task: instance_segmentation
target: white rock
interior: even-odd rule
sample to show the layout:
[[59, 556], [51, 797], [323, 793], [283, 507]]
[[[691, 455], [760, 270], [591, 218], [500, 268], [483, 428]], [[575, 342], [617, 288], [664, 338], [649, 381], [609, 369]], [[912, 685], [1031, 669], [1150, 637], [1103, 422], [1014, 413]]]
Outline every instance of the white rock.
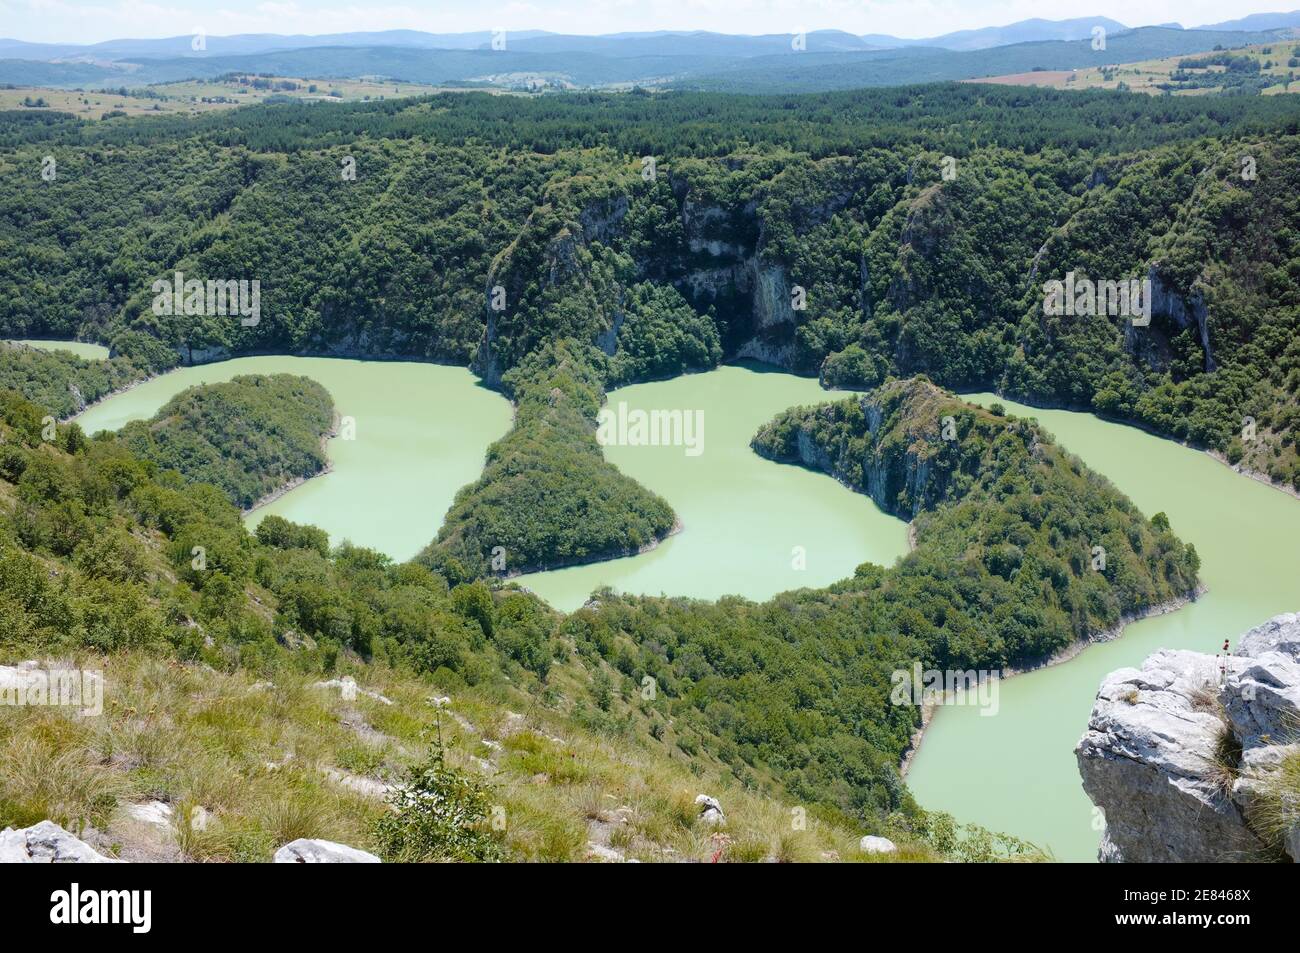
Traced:
[[897, 852], [897, 845], [889, 839], [881, 836], [868, 835], [861, 838], [859, 845], [860, 850], [865, 853], [876, 854]]
[[1281, 652], [1296, 661], [1300, 661], [1300, 613], [1289, 613], [1276, 616], [1267, 622], [1244, 633], [1239, 640], [1235, 655], [1256, 658], [1270, 651]]
[[718, 826], [726, 824], [726, 819], [719, 802], [709, 795], [701, 794], [695, 798], [695, 803], [700, 809], [699, 818], [700, 822], [713, 826]]
[[623, 854], [616, 850], [590, 841], [587, 846], [586, 855], [588, 859], [595, 860], [605, 863], [625, 863], [626, 859]]
[[1096, 698], [1086, 732], [1075, 750], [1085, 791], [1104, 814], [1106, 827], [1099, 859], [1111, 862], [1215, 862], [1244, 857], [1258, 851], [1261, 845], [1247, 827], [1239, 808], [1213, 780], [1213, 753], [1225, 727], [1213, 706], [1202, 703], [1207, 694], [1217, 694], [1217, 663], [1213, 657], [1193, 652], [1163, 650], [1145, 659], [1141, 669], [1123, 668], [1106, 676]]
[[280, 848], [274, 855], [274, 863], [381, 863], [380, 858], [370, 853], [341, 844], [325, 840], [304, 838], [296, 840]]
[[[1300, 613], [1280, 615], [1242, 635], [1235, 656], [1217, 657], [1193, 652], [1160, 651], [1146, 659], [1140, 669], [1122, 669], [1106, 676], [1093, 706], [1088, 729], [1075, 750], [1085, 791], [1105, 815], [1106, 827], [1099, 856], [1102, 861], [1150, 862], [1249, 861], [1270, 858], [1271, 850], [1250, 826], [1255, 810], [1276, 796], [1277, 773], [1284, 759], [1295, 755], [1293, 727], [1300, 718]], [[1216, 748], [1226, 736], [1240, 746], [1241, 757], [1228, 774], [1216, 764]], [[1293, 859], [1300, 859], [1300, 827], [1282, 832], [1282, 846]]]
[[1300, 722], [1300, 663], [1279, 651], [1266, 651], [1257, 658], [1249, 660], [1246, 667], [1229, 675], [1225, 694], [1225, 710], [1234, 733], [1246, 748], [1261, 744], [1277, 743], [1286, 740]]
[[120, 861], [102, 855], [55, 823], [47, 820], [28, 828], [15, 830], [9, 827], [0, 833], [0, 863], [120, 863]]
[[359, 694], [376, 700], [386, 705], [393, 705], [392, 701], [381, 694], [373, 691], [359, 688], [355, 680], [350, 676], [346, 676], [341, 679], [332, 679], [313, 683], [314, 688], [339, 690], [341, 698], [346, 701], [355, 700]]
[[331, 780], [338, 784], [364, 796], [384, 800], [395, 790], [394, 786], [374, 779], [349, 773], [330, 767], [326, 767], [321, 770]]
[[172, 806], [157, 800], [143, 803], [134, 803], [126, 806], [126, 812], [128, 816], [137, 821], [155, 826], [170, 827], [173, 814]]

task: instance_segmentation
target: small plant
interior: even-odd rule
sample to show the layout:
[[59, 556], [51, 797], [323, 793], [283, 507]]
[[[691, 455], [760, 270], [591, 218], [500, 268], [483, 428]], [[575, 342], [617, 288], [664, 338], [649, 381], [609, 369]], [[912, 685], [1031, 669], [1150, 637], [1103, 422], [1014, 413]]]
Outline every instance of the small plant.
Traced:
[[1230, 795], [1235, 782], [1240, 775], [1240, 768], [1242, 753], [1242, 743], [1225, 723], [1221, 728], [1216, 738], [1214, 750], [1203, 776], [1221, 796], [1226, 797]]
[[1193, 689], [1189, 694], [1191, 706], [1195, 711], [1206, 712], [1214, 714], [1223, 719], [1223, 705], [1218, 692], [1217, 686], [1207, 682]]
[[456, 861], [461, 862], [500, 862], [506, 858], [502, 843], [486, 825], [492, 805], [488, 789], [473, 778], [447, 765], [440, 736], [427, 759], [410, 770], [405, 781], [388, 800], [394, 811], [377, 821], [374, 833], [380, 855], [388, 862]]

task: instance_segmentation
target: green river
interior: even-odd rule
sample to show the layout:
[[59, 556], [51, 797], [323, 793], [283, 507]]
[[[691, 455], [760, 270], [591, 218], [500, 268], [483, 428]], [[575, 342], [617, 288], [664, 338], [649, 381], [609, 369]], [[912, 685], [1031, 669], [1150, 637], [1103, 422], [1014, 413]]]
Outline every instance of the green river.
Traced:
[[[1125, 491], [1147, 515], [1164, 510], [1179, 536], [1196, 544], [1208, 593], [1193, 606], [1130, 625], [1120, 640], [1091, 647], [1067, 663], [1002, 681], [998, 715], [984, 718], [977, 707], [939, 708], [911, 768], [907, 782], [921, 805], [1033, 841], [1063, 860], [1093, 860], [1100, 835], [1090, 803], [1082, 792], [1073, 754], [1102, 676], [1164, 647], [1215, 652], [1220, 642], [1280, 612], [1300, 610], [1300, 501], [1231, 471], [1202, 452], [1082, 413], [1036, 409], [1001, 400], [1011, 413], [1036, 417], [1067, 447]], [[756, 429], [784, 407], [836, 399], [812, 380], [747, 366], [727, 366], [711, 372], [623, 388], [609, 393], [609, 406], [703, 412], [703, 452], [689, 456], [681, 446], [608, 446], [605, 453], [620, 469], [669, 500], [684, 529], [641, 556], [519, 577], [519, 581], [562, 610], [573, 610], [601, 585], [629, 592], [714, 598], [731, 592], [758, 599], [799, 586], [820, 586], [847, 575], [863, 560], [889, 565], [906, 551], [906, 526], [826, 476], [760, 459], [748, 447]], [[356, 440], [330, 440], [331, 473], [306, 482], [249, 516], [250, 526], [268, 512], [321, 526], [336, 540], [347, 538], [403, 560], [432, 539], [457, 489], [479, 475], [486, 447], [509, 427], [510, 407], [464, 369], [425, 364], [261, 356], [178, 370], [95, 405], [80, 417], [86, 431], [118, 428], [129, 419], [147, 417], [183, 388], [247, 373], [291, 372], [316, 378], [333, 394], [339, 414], [356, 418]], [[996, 398], [982, 393], [968, 398], [986, 404]]]
[[523, 576], [517, 580], [563, 611], [579, 607], [593, 590], [605, 584], [624, 592], [715, 598], [732, 593], [759, 600], [789, 589], [823, 586], [849, 575], [864, 560], [889, 565], [907, 551], [906, 525], [879, 510], [869, 499], [818, 473], [758, 458], [748, 445], [755, 432], [778, 412], [795, 405], [827, 402], [847, 395], [824, 391], [815, 380], [748, 366], [727, 366], [708, 372], [611, 391], [607, 405], [651, 410], [697, 409], [703, 412], [703, 452], [690, 457], [681, 446], [606, 446], [605, 455], [625, 473], [664, 497], [674, 508], [684, 529], [647, 553], [623, 559]]
[[468, 369], [416, 362], [388, 362], [279, 356], [241, 358], [177, 370], [152, 379], [90, 407], [77, 419], [86, 432], [117, 429], [132, 419], [151, 417], [169, 399], [194, 384], [223, 382], [242, 374], [292, 373], [316, 379], [332, 394], [338, 415], [355, 420], [355, 440], [333, 439], [327, 443], [332, 472], [309, 480], [248, 515], [251, 528], [270, 513], [326, 528], [334, 542], [346, 539], [402, 559], [410, 558], [434, 537], [457, 490], [480, 475], [487, 446], [507, 432], [511, 419], [511, 406], [501, 395], [480, 386]]
[[984, 393], [965, 397], [982, 405], [998, 400], [1013, 414], [1036, 417], [1062, 444], [1124, 491], [1147, 516], [1165, 511], [1176, 534], [1195, 545], [1202, 561], [1201, 579], [1210, 590], [1193, 605], [1129, 625], [1119, 640], [1092, 646], [1068, 662], [1002, 681], [997, 715], [981, 717], [977, 707], [938, 708], [906, 778], [920, 805], [1033, 841], [1063, 860], [1095, 860], [1101, 832], [1081, 785], [1072, 749], [1085, 730], [1093, 699], [1103, 677], [1113, 669], [1134, 665], [1159, 648], [1185, 648], [1214, 655], [1225, 637], [1233, 638], [1278, 613], [1300, 610], [1300, 503], [1282, 492], [1235, 473], [1206, 454], [1123, 425], [1106, 422], [1086, 413], [1035, 409]]
[[108, 358], [110, 349], [105, 346], [91, 343], [70, 341], [20, 340], [15, 343], [23, 344], [39, 350], [68, 352], [78, 357], [93, 360], [103, 360]]

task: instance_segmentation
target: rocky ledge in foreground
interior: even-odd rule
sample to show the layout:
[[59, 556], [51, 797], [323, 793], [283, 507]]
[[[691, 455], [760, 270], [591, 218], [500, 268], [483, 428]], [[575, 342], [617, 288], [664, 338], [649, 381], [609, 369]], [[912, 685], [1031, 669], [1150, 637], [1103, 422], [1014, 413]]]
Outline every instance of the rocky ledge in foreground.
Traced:
[[1146, 659], [1140, 669], [1124, 668], [1107, 675], [1098, 693], [1086, 732], [1075, 750], [1085, 791], [1104, 814], [1106, 827], [1098, 857], [1102, 862], [1195, 862], [1300, 861], [1300, 613], [1278, 616], [1243, 635], [1235, 655], [1218, 657], [1188, 651], [1160, 650]]

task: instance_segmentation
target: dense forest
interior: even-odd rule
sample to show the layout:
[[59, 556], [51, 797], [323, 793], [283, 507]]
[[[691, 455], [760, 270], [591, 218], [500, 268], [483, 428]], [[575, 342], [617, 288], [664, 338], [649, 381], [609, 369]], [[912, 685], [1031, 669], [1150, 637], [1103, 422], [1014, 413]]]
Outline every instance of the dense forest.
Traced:
[[[936, 387], [994, 389], [1033, 401], [1087, 408], [1204, 445], [1300, 488], [1295, 439], [1300, 381], [1299, 114], [1290, 97], [1232, 102], [967, 86], [930, 86], [798, 98], [638, 93], [517, 99], [466, 94], [353, 106], [275, 105], [192, 119], [86, 124], [70, 118], [0, 116], [0, 328], [7, 337], [72, 336], [104, 342], [137, 374], [253, 351], [418, 357], [469, 365], [516, 402], [515, 429], [490, 449], [482, 478], [459, 493], [440, 535], [406, 565], [270, 517], [250, 536], [226, 495], [136, 456], [127, 442], [60, 429], [55, 448], [38, 440], [43, 408], [6, 396], [3, 465], [4, 643], [111, 649], [146, 644], [192, 659], [267, 658], [290, 633], [312, 639], [302, 665], [365, 657], [447, 683], [482, 684], [502, 672], [546, 697], [575, 689], [547, 682], [556, 662], [574, 655], [596, 673], [585, 686], [601, 713], [651, 676], [663, 690], [635, 708], [638, 728], [685, 760], [712, 759], [755, 790], [771, 784], [866, 827], [927, 827], [897, 773], [919, 713], [888, 702], [890, 671], [913, 665], [988, 671], [1035, 660], [1195, 588], [1198, 560], [1159, 513], [1149, 519], [1030, 422], [971, 407]], [[607, 591], [567, 618], [492, 575], [636, 551], [672, 530], [672, 509], [603, 460], [592, 421], [608, 387], [751, 357], [871, 394], [781, 415], [754, 438], [758, 453], [823, 469], [915, 524], [916, 549], [892, 568], [867, 564], [842, 583], [756, 602], [621, 597]], [[1100, 280], [1150, 280], [1150, 325], [1104, 313], [1044, 314], [1043, 284], [1073, 272]], [[259, 280], [262, 319], [159, 311], [151, 288], [178, 271], [190, 280]], [[0, 374], [61, 411], [83, 366], [5, 350]], [[155, 538], [167, 571], [149, 570], [140, 538]], [[45, 575], [42, 558], [79, 567], [57, 581]], [[44, 156], [57, 158], [57, 178], [39, 178]], [[252, 452], [247, 465], [266, 468], [277, 458]], [[222, 480], [221, 466], [193, 475]]]
[[[1220, 451], [1286, 484], [1300, 481], [1295, 445], [1298, 378], [1296, 203], [1300, 111], [1289, 96], [1231, 101], [951, 85], [753, 98], [700, 94], [598, 94], [528, 98], [459, 94], [355, 105], [270, 104], [214, 116], [100, 123], [7, 114], [0, 120], [4, 176], [0, 178], [0, 248], [8, 264], [0, 280], [0, 330], [11, 336], [77, 336], [102, 341], [141, 372], [250, 350], [417, 357], [471, 365], [493, 385], [542, 344], [570, 339], [603, 352], [596, 364], [604, 387], [712, 365], [725, 355], [758, 357], [840, 386], [871, 387], [890, 375], [925, 373], [944, 386], [995, 389], [1034, 402], [1088, 408]], [[1042, 285], [1073, 272], [1100, 280], [1151, 280], [1152, 321], [1140, 327], [1109, 314], [1045, 316]], [[220, 315], [155, 314], [152, 284], [178, 272], [197, 280], [259, 280], [263, 318], [253, 327]], [[58, 161], [55, 181], [38, 177], [46, 154]], [[23, 376], [0, 354], [0, 375], [19, 384]], [[41, 395], [58, 408], [57, 384]]]
[[515, 427], [489, 448], [482, 476], [459, 492], [435, 540], [417, 559], [459, 582], [490, 574], [514, 575], [537, 569], [629, 555], [660, 540], [672, 530], [676, 519], [668, 503], [627, 477], [604, 458], [593, 431], [593, 420], [605, 397], [599, 365], [574, 342], [548, 344], [505, 375], [503, 383], [517, 406]]
[[129, 422], [118, 435], [138, 458], [154, 463], [160, 470], [174, 470], [188, 482], [214, 485], [223, 490], [231, 501], [244, 509], [292, 482], [320, 474], [328, 462], [322, 441], [334, 422], [333, 400], [321, 385], [305, 377], [280, 374], [239, 376], [228, 382], [192, 387], [172, 398], [150, 420]]
[[46, 407], [58, 418], [69, 417], [81, 411], [84, 407], [145, 376], [149, 371], [120, 355], [108, 360], [84, 359], [66, 351], [45, 351], [10, 341], [0, 341], [0, 389], [17, 391]]
[[[870, 829], [902, 829], [923, 838], [931, 821], [908, 797], [896, 767], [920, 716], [915, 707], [889, 703], [892, 671], [913, 666], [989, 671], [1037, 659], [1195, 587], [1198, 561], [1159, 514], [1148, 522], [1114, 487], [1060, 450], [1034, 424], [975, 409], [919, 379], [888, 383], [873, 394], [812, 411], [791, 410], [755, 436], [756, 446], [773, 457], [799, 459], [800, 433], [843, 478], [865, 480], [864, 459], [889, 471], [880, 497], [898, 512], [917, 512], [917, 549], [891, 569], [864, 563], [851, 578], [824, 591], [800, 590], [764, 603], [600, 596], [567, 618], [514, 587], [465, 581], [446, 559], [435, 570], [329, 540], [322, 531], [270, 516], [250, 535], [225, 493], [134, 456], [127, 441], [105, 434], [89, 441], [73, 423], [44, 441], [43, 409], [11, 394], [0, 400], [0, 499], [0, 645], [13, 652], [152, 650], [221, 666], [281, 666], [283, 644], [297, 645], [292, 665], [322, 673], [356, 656], [419, 673], [444, 686], [488, 684], [504, 676], [555, 705], [584, 700], [590, 725], [626, 732], [691, 761], [721, 764], [747, 787], [773, 788]], [[572, 656], [584, 661], [586, 676], [551, 678], [552, 668]], [[659, 687], [650, 698], [640, 692], [648, 675]], [[55, 577], [45, 570], [49, 560], [68, 568]], [[1105, 566], [1095, 564], [1097, 545], [1106, 548]]]

